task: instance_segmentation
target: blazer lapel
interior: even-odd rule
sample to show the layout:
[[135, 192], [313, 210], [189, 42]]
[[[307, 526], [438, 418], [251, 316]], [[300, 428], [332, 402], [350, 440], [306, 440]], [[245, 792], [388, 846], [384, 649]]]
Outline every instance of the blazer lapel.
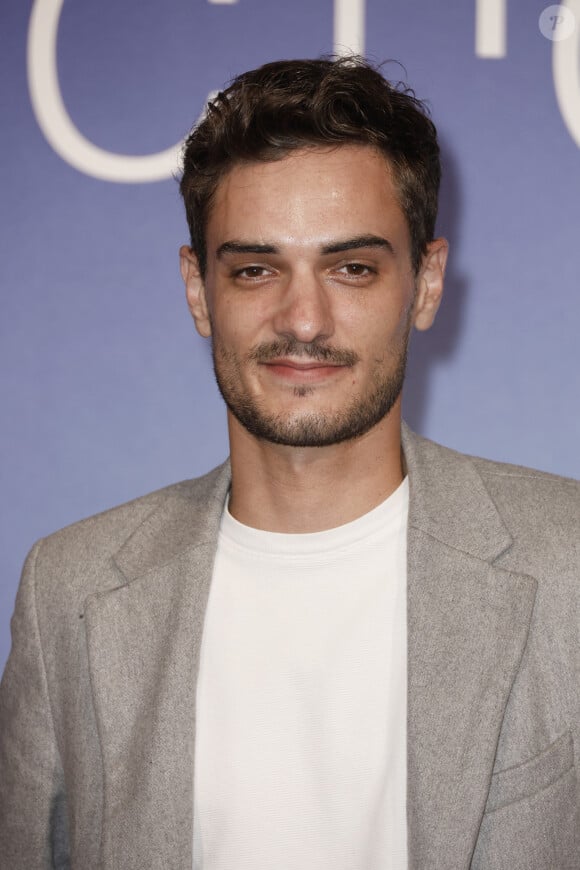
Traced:
[[102, 867], [128, 870], [158, 867], [179, 870], [192, 867], [193, 772], [195, 720], [195, 692], [204, 619], [221, 512], [229, 483], [228, 466], [208, 476], [200, 498], [190, 499], [186, 484], [181, 493], [169, 497], [141, 525], [114, 558], [121, 573], [119, 587], [90, 597], [85, 610], [91, 677], [104, 771], [104, 809]]
[[524, 649], [537, 585], [532, 578], [495, 568], [493, 561], [510, 546], [511, 540], [473, 464], [467, 458], [419, 438], [405, 429], [403, 444], [410, 482], [408, 549], [408, 802], [409, 868], [469, 868], [486, 800], [503, 714]]

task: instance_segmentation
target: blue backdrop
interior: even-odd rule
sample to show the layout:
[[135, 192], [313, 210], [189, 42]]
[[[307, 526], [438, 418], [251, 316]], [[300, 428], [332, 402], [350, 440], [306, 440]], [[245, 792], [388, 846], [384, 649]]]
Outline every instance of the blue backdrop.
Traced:
[[450, 239], [452, 252], [445, 302], [432, 332], [414, 336], [406, 394], [406, 416], [416, 430], [461, 450], [580, 477], [579, 343], [580, 315], [580, 9], [576, 0], [553, 7], [530, 0], [398, 0], [241, 0], [234, 2], [135, 0], [3, 0], [0, 10], [0, 89], [2, 112], [0, 147], [2, 316], [1, 321], [2, 487], [0, 605], [0, 670], [9, 649], [9, 620], [22, 560], [33, 541], [67, 523], [176, 480], [202, 473], [227, 455], [224, 411], [212, 379], [209, 349], [196, 335], [185, 306], [176, 251], [188, 239], [175, 179], [177, 145], [201, 111], [208, 94], [238, 72], [273, 59], [355, 48], [376, 60], [395, 59], [385, 70], [393, 79], [405, 78], [430, 104], [445, 150], [440, 229]]

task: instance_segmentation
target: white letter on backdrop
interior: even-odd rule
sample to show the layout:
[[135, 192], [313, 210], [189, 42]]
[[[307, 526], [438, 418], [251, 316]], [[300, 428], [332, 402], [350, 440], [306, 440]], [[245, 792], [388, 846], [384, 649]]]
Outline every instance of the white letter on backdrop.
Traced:
[[[171, 177], [178, 167], [178, 160], [182, 142], [161, 152], [144, 156], [116, 154], [100, 148], [83, 136], [72, 121], [63, 102], [58, 75], [57, 56], [58, 28], [64, 0], [34, 0], [28, 31], [27, 60], [28, 80], [32, 106], [38, 123], [47, 141], [60, 157], [79, 171], [102, 180], [124, 183], [138, 183], [156, 181]], [[337, 54], [355, 53], [365, 55], [365, 0], [334, 0], [334, 49]], [[224, 2], [235, 2], [235, 0], [220, 0]]]
[[334, 50], [337, 55], [342, 55], [354, 53], [364, 56], [365, 46], [365, 0], [334, 0]]
[[64, 0], [35, 0], [32, 10], [28, 34], [27, 57], [28, 80], [32, 106], [38, 123], [49, 144], [62, 159], [78, 170], [90, 176], [111, 182], [130, 183], [152, 182], [171, 177], [178, 168], [178, 159], [182, 142], [164, 151], [144, 156], [134, 156], [112, 153], [96, 146], [81, 134], [70, 118], [61, 96], [57, 65], [57, 41], [59, 22]]
[[475, 50], [476, 56], [484, 58], [500, 58], [505, 57], [506, 53], [507, 11], [506, 6], [506, 0], [476, 0], [475, 43]]
[[575, 143], [580, 147], [580, 69], [579, 65], [580, 47], [580, 0], [565, 0], [561, 5], [569, 9], [575, 19], [575, 28], [573, 34], [564, 39], [553, 42], [553, 77], [556, 96], [560, 111], [567, 128]]

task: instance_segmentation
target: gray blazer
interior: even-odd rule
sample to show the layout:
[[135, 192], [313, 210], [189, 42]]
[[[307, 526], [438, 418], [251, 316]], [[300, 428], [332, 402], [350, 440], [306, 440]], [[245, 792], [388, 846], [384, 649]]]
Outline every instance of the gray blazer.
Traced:
[[[426, 441], [405, 429], [403, 446], [410, 482], [408, 549], [408, 803], [409, 867], [413, 870], [565, 870], [580, 868], [580, 793], [576, 771], [580, 766], [580, 484], [538, 472], [469, 458]], [[183, 482], [64, 529], [34, 546], [25, 566], [12, 625], [13, 647], [0, 689], [0, 867], [10, 870], [43, 870], [54, 867], [81, 870], [191, 870], [196, 681], [203, 624], [221, 511], [229, 484], [228, 464], [197, 480]]]

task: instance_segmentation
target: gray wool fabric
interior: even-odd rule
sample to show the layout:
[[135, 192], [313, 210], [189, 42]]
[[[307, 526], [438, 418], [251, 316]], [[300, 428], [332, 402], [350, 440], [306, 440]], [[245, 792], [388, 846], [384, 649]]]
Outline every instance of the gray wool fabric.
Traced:
[[[580, 791], [576, 771], [580, 766], [580, 484], [551, 475], [468, 457], [416, 436], [404, 427], [403, 445], [410, 486], [408, 549], [408, 821], [409, 870], [578, 870], [580, 866]], [[220, 519], [231, 476], [228, 463], [201, 478], [177, 484], [69, 527], [37, 543], [26, 561], [12, 623], [13, 647], [0, 688], [0, 867], [12, 870], [191, 870], [196, 686], [202, 632]]]

